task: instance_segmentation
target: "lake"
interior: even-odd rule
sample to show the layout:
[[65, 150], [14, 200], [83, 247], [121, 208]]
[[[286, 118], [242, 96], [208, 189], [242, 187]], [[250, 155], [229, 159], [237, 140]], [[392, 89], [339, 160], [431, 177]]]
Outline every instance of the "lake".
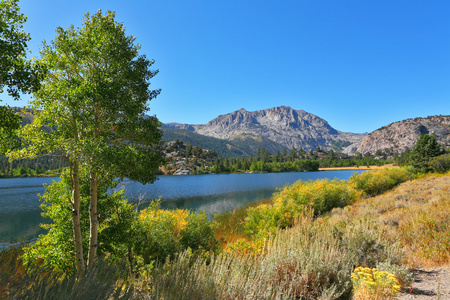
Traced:
[[[130, 181], [125, 181], [121, 185], [125, 190], [125, 195], [131, 202], [140, 203], [139, 208], [147, 207], [151, 200], [161, 197], [161, 208], [168, 209], [188, 209], [199, 212], [204, 211], [209, 215], [235, 209], [252, 202], [268, 198], [280, 187], [293, 183], [299, 180], [312, 180], [324, 178], [348, 179], [355, 171], [320, 171], [316, 172], [270, 173], [236, 174], [199, 175], [177, 176], [162, 176], [153, 184], [144, 185]], [[39, 200], [37, 194], [44, 191], [43, 184], [58, 181], [58, 177], [43, 178], [22, 178], [0, 179], [0, 243], [5, 243], [31, 240], [44, 232], [38, 225], [47, 221], [40, 216]]]

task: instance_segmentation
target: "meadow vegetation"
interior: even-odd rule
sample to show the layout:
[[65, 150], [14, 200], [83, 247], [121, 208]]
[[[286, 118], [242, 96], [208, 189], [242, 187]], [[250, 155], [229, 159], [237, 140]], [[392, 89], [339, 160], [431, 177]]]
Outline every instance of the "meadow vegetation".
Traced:
[[102, 277], [103, 271], [91, 271], [83, 275], [96, 277], [75, 280], [72, 272], [56, 273], [49, 269], [39, 269], [38, 265], [46, 263], [41, 259], [28, 266], [16, 259], [21, 254], [15, 249], [1, 251], [2, 269], [2, 296], [32, 295], [35, 299], [44, 299], [41, 295], [60, 293], [79, 295], [93, 279], [106, 289], [99, 289], [99, 297], [150, 299], [338, 299], [370, 299], [393, 299], [401, 287], [407, 288], [413, 280], [408, 268], [449, 264], [450, 254], [449, 223], [450, 200], [450, 174], [414, 174], [404, 167], [364, 172], [353, 176], [349, 181], [327, 180], [301, 182], [279, 189], [270, 200], [218, 216], [211, 223], [204, 214], [197, 215], [183, 210], [166, 211], [158, 209], [157, 203], [138, 213], [130, 206], [128, 218], [134, 220], [125, 235], [129, 237], [126, 243], [120, 241], [120, 226], [114, 225], [121, 218], [109, 218], [108, 225], [101, 225], [102, 230], [117, 230], [108, 234], [117, 241], [103, 239], [110, 247], [100, 246], [102, 257], [96, 270], [103, 269], [111, 275]]

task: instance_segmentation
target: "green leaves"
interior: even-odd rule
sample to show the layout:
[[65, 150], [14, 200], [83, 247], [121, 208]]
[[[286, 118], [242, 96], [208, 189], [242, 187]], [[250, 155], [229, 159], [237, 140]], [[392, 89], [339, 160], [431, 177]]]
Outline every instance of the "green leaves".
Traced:
[[[66, 228], [72, 219], [76, 253], [75, 259], [79, 273], [84, 272], [84, 260], [83, 247], [87, 247], [86, 231], [87, 221], [84, 216], [89, 212], [90, 225], [88, 267], [92, 266], [97, 256], [98, 215], [106, 216], [110, 212], [109, 207], [102, 206], [108, 199], [104, 185], [116, 178], [126, 177], [144, 183], [153, 182], [156, 178], [155, 173], [163, 159], [156, 147], [162, 135], [158, 128], [160, 124], [156, 117], [144, 117], [144, 113], [149, 110], [148, 102], [159, 94], [160, 90], [149, 90], [150, 80], [157, 72], [149, 69], [153, 62], [138, 53], [138, 46], [134, 44], [135, 37], [126, 35], [123, 25], [114, 21], [114, 13], [108, 11], [105, 16], [99, 10], [95, 15], [85, 15], [82, 29], [71, 26], [66, 30], [58, 27], [56, 38], [50, 43], [43, 43], [40, 60], [35, 61], [45, 72], [40, 88], [34, 94], [34, 99], [31, 103], [35, 113], [35, 118], [33, 123], [22, 128], [17, 134], [24, 140], [24, 148], [8, 152], [9, 158], [31, 157], [42, 155], [62, 156], [69, 165], [69, 171], [65, 176], [71, 180], [59, 188], [65, 188], [66, 196], [56, 195], [49, 186], [48, 199], [58, 198], [67, 203], [59, 208], [67, 213], [63, 216], [58, 215], [58, 206], [45, 207], [47, 216], [51, 217], [55, 222], [47, 237]], [[87, 178], [78, 179], [78, 166], [88, 175], [89, 182], [81, 182]], [[75, 213], [69, 213], [69, 201]], [[53, 248], [51, 244], [42, 245], [49, 249]], [[91, 201], [88, 209], [86, 197]], [[46, 238], [42, 238], [41, 242], [46, 243]], [[67, 229], [64, 235], [67, 241]], [[49, 254], [49, 261], [53, 260]]]
[[425, 134], [420, 136], [411, 152], [410, 156], [410, 160], [411, 164], [414, 168], [420, 172], [427, 172], [431, 170], [427, 163], [433, 158], [443, 153], [442, 148], [437, 142], [435, 137], [429, 134]]

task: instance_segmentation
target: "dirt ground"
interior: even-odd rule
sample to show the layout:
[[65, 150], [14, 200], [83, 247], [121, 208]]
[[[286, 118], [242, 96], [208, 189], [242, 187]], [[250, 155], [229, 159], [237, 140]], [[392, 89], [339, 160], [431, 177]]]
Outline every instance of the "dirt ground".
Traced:
[[450, 300], [450, 266], [445, 267], [430, 269], [421, 269], [413, 270], [415, 277], [415, 281], [412, 285], [412, 290], [404, 293], [399, 294], [398, 300], [403, 300], [411, 299], [416, 300], [429, 300], [433, 299], [446, 300]]

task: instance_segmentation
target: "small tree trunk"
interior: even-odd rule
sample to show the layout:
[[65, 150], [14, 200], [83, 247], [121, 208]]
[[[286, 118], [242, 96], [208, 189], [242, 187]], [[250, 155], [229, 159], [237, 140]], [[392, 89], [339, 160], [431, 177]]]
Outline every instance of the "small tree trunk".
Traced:
[[88, 268], [92, 267], [96, 259], [97, 255], [96, 256], [98, 245], [98, 225], [97, 202], [97, 198], [98, 178], [98, 174], [95, 170], [90, 173], [90, 234], [89, 243], [88, 264]]
[[80, 276], [84, 273], [85, 269], [85, 265], [83, 252], [82, 241], [82, 237], [80, 219], [80, 203], [79, 176], [79, 167], [78, 162], [73, 163], [72, 175], [73, 179], [72, 188], [72, 219], [74, 236], [75, 256], [75, 264], [78, 275]]

